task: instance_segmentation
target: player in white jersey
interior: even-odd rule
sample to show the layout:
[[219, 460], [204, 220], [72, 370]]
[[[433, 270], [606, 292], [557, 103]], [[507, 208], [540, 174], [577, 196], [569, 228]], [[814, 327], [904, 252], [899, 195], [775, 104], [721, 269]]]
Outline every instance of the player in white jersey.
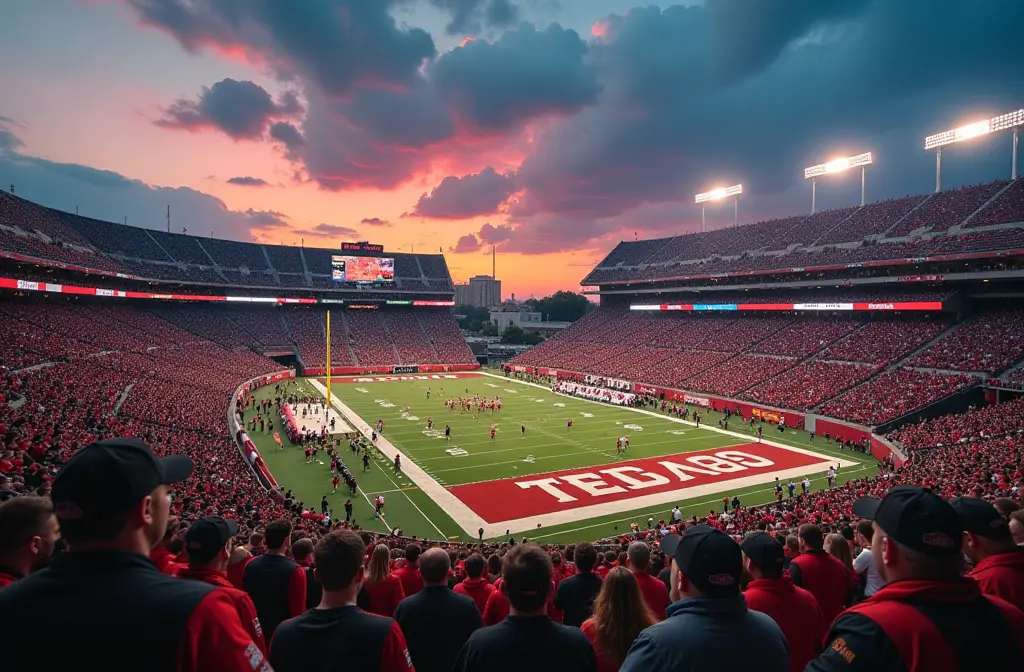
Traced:
[[624, 453], [628, 450], [629, 446], [629, 441], [628, 437], [622, 436], [617, 441], [617, 449], [616, 454]]

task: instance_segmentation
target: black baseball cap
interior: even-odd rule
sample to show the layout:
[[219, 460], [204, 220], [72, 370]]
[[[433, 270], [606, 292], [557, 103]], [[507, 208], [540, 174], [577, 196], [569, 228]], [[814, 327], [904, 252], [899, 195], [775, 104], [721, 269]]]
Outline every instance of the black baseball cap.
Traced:
[[881, 500], [870, 497], [859, 498], [852, 506], [853, 513], [859, 517], [875, 521], [892, 539], [910, 548], [932, 556], [951, 556], [960, 552], [963, 529], [958, 514], [951, 505], [929, 489], [913, 485], [901, 485], [889, 489]]
[[185, 535], [185, 546], [188, 551], [190, 561], [205, 562], [212, 560], [231, 538], [238, 534], [238, 524], [232, 519], [228, 519], [218, 516], [208, 516], [199, 519], [188, 528]]
[[784, 548], [775, 538], [764, 532], [757, 532], [745, 538], [740, 543], [741, 550], [753, 563], [757, 567], [764, 570], [775, 569], [781, 570], [784, 565]]
[[965, 497], [951, 499], [949, 504], [956, 512], [965, 531], [988, 539], [1001, 540], [1011, 537], [1008, 523], [999, 513], [992, 504], [982, 499]]
[[674, 558], [680, 571], [700, 590], [708, 597], [731, 597], [739, 594], [739, 588], [742, 575], [742, 555], [739, 544], [723, 532], [706, 525], [697, 525], [686, 530], [683, 536], [670, 534], [665, 536], [660, 543], [662, 553]]
[[87, 518], [99, 518], [131, 508], [160, 485], [181, 482], [191, 475], [194, 464], [188, 456], [178, 455], [157, 458], [147, 444], [136, 438], [114, 438], [91, 443], [75, 455], [59, 471], [53, 483], [51, 494], [55, 512], [59, 519], [76, 520]]

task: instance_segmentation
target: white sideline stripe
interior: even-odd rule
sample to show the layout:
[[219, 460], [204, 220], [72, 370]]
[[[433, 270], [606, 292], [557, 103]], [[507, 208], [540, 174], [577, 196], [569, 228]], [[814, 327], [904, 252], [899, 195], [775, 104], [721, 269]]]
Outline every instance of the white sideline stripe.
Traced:
[[[480, 524], [467, 526], [467, 522], [472, 523], [474, 518], [482, 524], [482, 519], [429, 475], [418, 465], [401, 452], [383, 436], [378, 436], [377, 450], [383, 453], [382, 445], [401, 456], [403, 464], [402, 469], [404, 474], [442, 508], [471, 537], [476, 536]], [[364, 420], [335, 395], [331, 395], [331, 403], [346, 419], [354, 427], [367, 437], [371, 435], [372, 429]], [[419, 513], [438, 533], [440, 540], [446, 540], [447, 536], [416, 504], [403, 490], [405, 497]], [[318, 392], [326, 397], [327, 389], [317, 380], [313, 378], [310, 382]]]
[[[611, 514], [719, 492], [764, 483], [766, 478], [776, 476], [782, 479], [812, 473], [812, 469], [838, 463], [844, 467], [859, 466], [860, 462], [832, 458], [826, 455], [767, 440], [761, 442], [768, 445], [818, 458], [818, 462], [794, 468], [666, 492], [560, 511], [533, 517], [488, 523], [417, 464], [400, 451], [384, 437], [379, 436], [377, 449], [381, 450], [382, 445], [402, 457], [403, 471], [411, 481], [430, 497], [471, 538], [478, 538], [478, 528], [484, 528], [484, 538], [496, 538], [504, 535], [506, 529], [512, 534], [535, 530], [538, 524], [542, 527], [566, 524], [577, 520]], [[366, 436], [370, 436], [371, 428], [359, 415], [332, 394], [331, 403], [354, 427]], [[695, 423], [665, 416], [655, 412], [623, 407], [625, 410], [693, 427]], [[751, 443], [752, 436], [709, 426], [702, 428]], [[476, 372], [480, 375], [550, 391], [543, 386], [484, 372]], [[445, 535], [404, 492], [416, 509], [445, 540]], [[314, 379], [309, 382], [325, 397], [327, 388]], [[599, 402], [572, 397], [578, 401], [606, 406]], [[593, 469], [604, 468], [600, 465]]]

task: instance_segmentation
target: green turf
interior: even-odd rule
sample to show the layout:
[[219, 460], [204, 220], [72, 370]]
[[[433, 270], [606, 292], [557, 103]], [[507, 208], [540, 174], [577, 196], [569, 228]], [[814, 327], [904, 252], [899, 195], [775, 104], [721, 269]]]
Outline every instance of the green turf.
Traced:
[[[483, 377], [471, 379], [332, 384], [332, 392], [370, 424], [383, 418], [386, 437], [441, 484], [450, 486], [616, 462], [614, 440], [625, 433], [631, 440], [629, 459], [663, 456], [742, 444], [745, 440], [625, 409], [562, 396], [509, 379]], [[378, 457], [369, 473], [362, 472], [360, 460], [345, 447], [341, 453], [359, 481], [360, 494], [353, 498], [356, 519], [362, 527], [381, 531], [400, 526], [405, 534], [434, 539], [467, 539], [464, 532], [426, 495], [404, 477], [395, 476], [383, 455]], [[268, 434], [253, 437], [277, 481], [307, 504], [317, 506], [325, 493], [335, 513], [343, 515], [343, 504], [348, 495], [344, 488], [331, 495], [329, 464], [305, 464], [300, 448], [288, 445], [281, 452]], [[604, 537], [627, 530], [631, 521], [668, 518], [671, 503], [657, 509], [632, 511], [540, 529], [526, 536], [538, 541], [567, 543]], [[840, 470], [840, 480], [874, 475], [877, 471], [873, 457], [836, 449], [818, 437], [812, 445], [806, 432], [789, 430], [783, 436], [765, 424], [765, 438], [862, 463]], [[504, 403], [500, 414], [451, 413], [444, 406], [445, 399], [468, 393], [489, 397], [499, 395]], [[747, 505], [771, 501], [774, 490], [768, 484], [729, 491]], [[685, 515], [704, 515], [721, 504], [722, 495], [678, 502]], [[388, 499], [386, 522], [374, 519], [367, 500], [382, 491]], [[452, 428], [452, 442], [425, 433], [427, 416], [434, 419], [434, 428], [442, 430], [447, 422]], [[814, 489], [825, 487], [824, 472], [810, 474]], [[704, 410], [705, 421], [715, 426], [722, 415]], [[457, 447], [466, 451], [467, 455], [453, 456], [445, 451]], [[490, 424], [497, 425], [497, 439], [489, 440]], [[256, 392], [258, 397], [273, 395], [273, 387]], [[313, 394], [313, 387], [300, 378], [301, 388]], [[566, 425], [569, 417], [575, 421], [571, 432]], [[626, 429], [625, 425], [638, 425], [644, 430]], [[528, 428], [524, 437], [519, 429], [523, 423]]]

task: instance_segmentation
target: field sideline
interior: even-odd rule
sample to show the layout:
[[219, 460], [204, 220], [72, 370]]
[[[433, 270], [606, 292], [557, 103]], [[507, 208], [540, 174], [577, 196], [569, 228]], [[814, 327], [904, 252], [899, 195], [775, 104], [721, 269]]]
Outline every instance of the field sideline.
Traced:
[[[502, 538], [506, 532], [548, 542], [570, 542], [619, 534], [635, 521], [667, 519], [674, 503], [687, 515], [706, 515], [710, 509], [721, 510], [722, 497], [738, 496], [745, 506], [772, 500], [776, 474], [784, 481], [811, 476], [813, 489], [824, 488], [827, 466], [842, 461], [839, 481], [874, 475], [876, 467], [872, 456], [838, 450], [818, 437], [812, 445], [806, 432], [787, 429], [785, 436], [766, 424], [762, 445], [746, 430], [723, 432], [716, 426], [720, 415], [707, 410], [701, 429], [654, 411], [624, 408], [556, 395], [545, 387], [485, 373], [448, 377], [401, 376], [332, 380], [332, 402], [350, 423], [365, 431], [380, 418], [386, 424], [375, 466], [366, 474], [347, 448], [341, 453], [359, 481], [360, 494], [353, 498], [355, 520], [364, 528], [384, 531], [399, 526], [407, 536], [469, 540], [481, 526], [487, 539]], [[290, 445], [280, 452], [269, 435], [252, 436], [278, 481], [308, 506], [318, 506], [325, 493], [332, 511], [342, 515], [347, 491], [330, 494], [329, 464], [305, 464], [300, 449]], [[476, 394], [502, 398], [501, 413], [453, 413], [445, 408], [445, 399]], [[373, 519], [369, 500], [380, 492], [388, 498], [384, 520]], [[632, 439], [628, 458], [615, 456], [615, 439], [624, 434]], [[300, 378], [299, 385], [308, 393], [326, 392], [320, 381]], [[403, 474], [395, 475], [389, 466], [397, 450], [403, 454]], [[452, 441], [443, 440], [445, 423], [452, 427]], [[435, 432], [427, 431], [426, 418], [433, 418]], [[488, 436], [491, 424], [497, 427], [494, 441]], [[273, 388], [257, 391], [258, 396], [271, 395]]]

